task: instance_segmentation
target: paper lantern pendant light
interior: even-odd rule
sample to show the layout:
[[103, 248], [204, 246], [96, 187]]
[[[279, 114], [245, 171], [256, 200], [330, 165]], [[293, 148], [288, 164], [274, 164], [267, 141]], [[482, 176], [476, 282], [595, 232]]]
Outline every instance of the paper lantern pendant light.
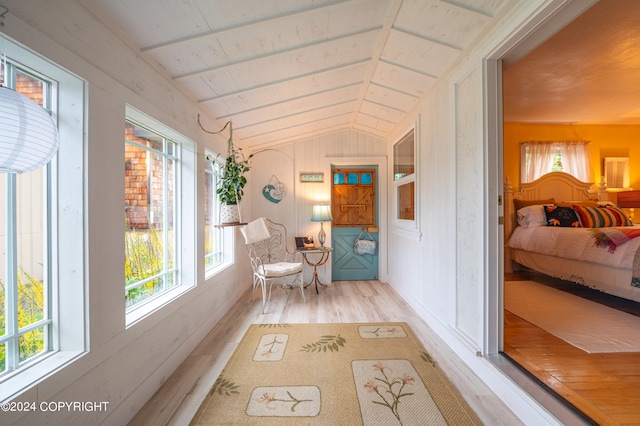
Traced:
[[58, 150], [59, 140], [56, 124], [46, 110], [26, 96], [3, 86], [0, 89], [0, 172], [11, 173], [21, 173], [31, 171], [40, 168], [49, 162]]

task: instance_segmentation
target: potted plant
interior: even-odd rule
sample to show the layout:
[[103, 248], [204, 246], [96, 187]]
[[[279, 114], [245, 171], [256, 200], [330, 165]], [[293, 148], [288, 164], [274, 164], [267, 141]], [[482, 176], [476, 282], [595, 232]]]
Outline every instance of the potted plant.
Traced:
[[[218, 197], [221, 204], [220, 220], [222, 224], [235, 224], [240, 223], [241, 219], [238, 205], [243, 197], [244, 193], [243, 189], [247, 182], [245, 175], [250, 169], [250, 164], [253, 154], [245, 158], [241, 148], [237, 148], [233, 143], [232, 123], [229, 120], [219, 132], [209, 132], [201, 126], [198, 115], [198, 120], [201, 128], [208, 133], [219, 134], [228, 127], [230, 133], [227, 148], [227, 155], [220, 184], [216, 191]], [[207, 158], [210, 162], [216, 159]]]
[[245, 175], [250, 169], [250, 162], [254, 154], [252, 154], [245, 158], [240, 148], [235, 148], [230, 138], [229, 143], [229, 149], [219, 187], [215, 190], [222, 205], [221, 210], [221, 220], [222, 224], [237, 223], [241, 221], [240, 214], [238, 206], [244, 194], [243, 189], [247, 182]]

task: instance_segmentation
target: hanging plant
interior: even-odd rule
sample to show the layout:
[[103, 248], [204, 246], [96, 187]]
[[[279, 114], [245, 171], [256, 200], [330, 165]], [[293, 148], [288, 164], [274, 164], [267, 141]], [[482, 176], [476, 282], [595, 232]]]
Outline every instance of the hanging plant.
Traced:
[[[216, 191], [216, 193], [221, 203], [227, 205], [237, 205], [241, 200], [244, 194], [243, 189], [247, 182], [245, 175], [250, 170], [252, 154], [245, 158], [241, 148], [237, 148], [233, 143], [233, 133], [231, 121], [227, 122], [223, 128], [217, 132], [210, 132], [203, 128], [198, 114], [198, 122], [202, 130], [208, 133], [215, 134], [219, 134], [229, 127], [229, 137], [227, 143], [227, 154], [220, 184]], [[215, 159], [210, 159], [210, 161], [215, 161]]]
[[[245, 160], [240, 148], [232, 148], [226, 159], [222, 177], [220, 182], [220, 186], [217, 188], [216, 192], [221, 203], [229, 205], [239, 204], [244, 194], [243, 189], [247, 182], [247, 178], [243, 175], [250, 170], [250, 164], [253, 154], [249, 155]], [[229, 146], [232, 146], [231, 141]]]

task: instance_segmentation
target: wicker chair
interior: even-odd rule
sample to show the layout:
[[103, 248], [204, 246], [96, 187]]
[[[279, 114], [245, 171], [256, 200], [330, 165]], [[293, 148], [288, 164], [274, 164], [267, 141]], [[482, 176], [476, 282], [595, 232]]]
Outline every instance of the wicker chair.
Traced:
[[[264, 313], [266, 304], [270, 299], [273, 283], [277, 282], [284, 287], [293, 288], [297, 282], [300, 292], [305, 303], [304, 284], [302, 275], [303, 269], [302, 256], [298, 253], [288, 252], [286, 227], [265, 218], [258, 218], [240, 229], [244, 238], [253, 271], [252, 298], [257, 286], [261, 285], [263, 306], [262, 313]], [[269, 283], [269, 295], [265, 292]]]

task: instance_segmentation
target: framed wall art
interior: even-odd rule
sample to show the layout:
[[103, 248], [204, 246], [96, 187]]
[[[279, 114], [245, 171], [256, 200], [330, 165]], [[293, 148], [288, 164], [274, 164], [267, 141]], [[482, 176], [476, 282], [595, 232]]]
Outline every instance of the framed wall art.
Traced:
[[324, 173], [322, 172], [301, 172], [300, 175], [300, 182], [307, 183], [322, 183], [324, 180]]

